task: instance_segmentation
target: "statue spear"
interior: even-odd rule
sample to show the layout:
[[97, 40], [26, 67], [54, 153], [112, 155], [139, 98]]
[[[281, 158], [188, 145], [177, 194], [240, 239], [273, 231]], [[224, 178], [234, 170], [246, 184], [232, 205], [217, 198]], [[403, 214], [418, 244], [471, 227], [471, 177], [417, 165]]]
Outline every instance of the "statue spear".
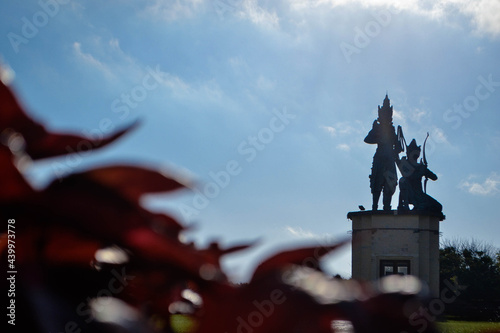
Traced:
[[[426, 168], [427, 168], [428, 164], [428, 162], [426, 158], [426, 154], [425, 149], [427, 140], [429, 136], [429, 132], [427, 132], [427, 135], [425, 141], [424, 139], [423, 150], [423, 157], [422, 161], [421, 161]], [[426, 193], [426, 188], [428, 180], [428, 178], [429, 177], [425, 176], [424, 185], [424, 193]]]

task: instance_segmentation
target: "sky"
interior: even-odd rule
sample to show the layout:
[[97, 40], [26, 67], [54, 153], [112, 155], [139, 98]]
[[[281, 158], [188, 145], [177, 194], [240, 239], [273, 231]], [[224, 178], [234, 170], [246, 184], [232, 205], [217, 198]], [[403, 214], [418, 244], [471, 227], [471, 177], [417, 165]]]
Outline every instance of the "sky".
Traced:
[[[363, 143], [387, 92], [394, 109], [394, 126], [401, 125], [408, 142], [414, 137], [420, 146], [429, 132], [426, 150], [429, 167], [440, 179], [427, 185], [427, 193], [442, 203], [446, 218], [441, 224], [441, 241], [473, 238], [500, 248], [500, 220], [497, 206], [500, 202], [500, 1], [493, 0], [438, 0], [434, 1], [356, 0], [275, 0], [98, 1], [42, 0], [38, 1], [5, 1], [0, 4], [0, 57], [9, 70], [4, 73], [32, 116], [53, 131], [76, 132], [96, 139], [139, 120], [140, 127], [107, 148], [35, 162], [24, 175], [38, 189], [67, 174], [110, 163], [134, 163], [162, 169], [193, 180], [193, 190], [146, 197], [142, 203], [152, 210], [168, 212], [193, 229], [184, 236], [202, 247], [216, 239], [226, 246], [247, 242], [258, 242], [252, 249], [226, 257], [222, 267], [234, 281], [245, 281], [256, 264], [272, 252], [305, 244], [326, 244], [350, 237], [351, 224], [346, 215], [360, 206], [372, 207], [368, 176], [376, 146]], [[326, 271], [346, 277], [351, 276], [350, 249], [349, 245], [324, 260]], [[398, 190], [393, 198], [393, 209], [397, 206]]]

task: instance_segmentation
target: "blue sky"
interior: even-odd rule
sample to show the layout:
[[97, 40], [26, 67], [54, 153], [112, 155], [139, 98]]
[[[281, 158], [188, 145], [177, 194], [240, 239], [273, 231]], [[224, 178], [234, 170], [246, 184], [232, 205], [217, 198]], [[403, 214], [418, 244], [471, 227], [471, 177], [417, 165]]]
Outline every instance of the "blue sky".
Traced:
[[[143, 163], [195, 178], [197, 190], [146, 198], [144, 204], [155, 210], [169, 211], [185, 223], [197, 225], [187, 236], [202, 246], [214, 238], [227, 245], [260, 239], [259, 246], [223, 261], [227, 271], [235, 280], [245, 279], [262, 255], [278, 248], [322, 242], [349, 237], [350, 223], [345, 214], [372, 203], [368, 178], [375, 146], [363, 143], [387, 91], [394, 107], [394, 124], [402, 126], [408, 142], [414, 137], [421, 145], [428, 131], [427, 155], [430, 167], [440, 178], [428, 184], [428, 193], [442, 203], [446, 219], [441, 225], [442, 239], [475, 238], [500, 248], [498, 207], [500, 196], [500, 2], [484, 0], [473, 1], [453, 0], [425, 1], [365, 0], [347, 1], [293, 0], [259, 1], [255, 0], [117, 1], [42, 1], [1, 2], [0, 55], [14, 73], [12, 84], [33, 116], [53, 130], [70, 131], [98, 137], [140, 119], [140, 127], [117, 143], [99, 151], [37, 162], [25, 174], [35, 186], [42, 187], [57, 176], [110, 162]], [[328, 271], [350, 277], [350, 247], [324, 262]], [[392, 201], [396, 207], [397, 192]]]

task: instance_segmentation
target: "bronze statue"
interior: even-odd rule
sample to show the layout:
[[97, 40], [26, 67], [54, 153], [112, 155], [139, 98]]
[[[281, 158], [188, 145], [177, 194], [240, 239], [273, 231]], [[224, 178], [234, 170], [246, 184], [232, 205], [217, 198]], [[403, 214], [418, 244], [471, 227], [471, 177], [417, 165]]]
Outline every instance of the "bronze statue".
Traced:
[[378, 119], [373, 122], [372, 128], [364, 140], [368, 144], [377, 144], [377, 148], [373, 159], [373, 163], [370, 177], [370, 186], [373, 198], [372, 210], [377, 210], [380, 194], [383, 193], [383, 211], [391, 211], [391, 200], [396, 188], [397, 183], [396, 162], [399, 158], [398, 155], [403, 149], [397, 136], [392, 122], [393, 108], [390, 104], [390, 101], [386, 93], [382, 108], [378, 105]]
[[[399, 183], [400, 189], [400, 193], [398, 209], [399, 212], [409, 211], [409, 204], [414, 205], [413, 210], [442, 213], [442, 205], [436, 200], [424, 192], [426, 192], [425, 186], [427, 179], [436, 180], [438, 176], [428, 169], [425, 157], [425, 142], [424, 145], [424, 157], [422, 161], [418, 162], [421, 151], [420, 145], [418, 147], [414, 138], [407, 148], [407, 155], [400, 160], [398, 160], [398, 167], [402, 175]], [[422, 177], [425, 177], [424, 189], [422, 189]]]

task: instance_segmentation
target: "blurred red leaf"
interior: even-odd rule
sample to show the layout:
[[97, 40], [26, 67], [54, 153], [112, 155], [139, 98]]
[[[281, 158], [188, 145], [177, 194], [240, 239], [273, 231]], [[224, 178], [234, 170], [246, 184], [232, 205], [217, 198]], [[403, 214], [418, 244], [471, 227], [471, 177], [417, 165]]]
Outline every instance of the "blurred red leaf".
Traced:
[[331, 322], [335, 317], [335, 312], [318, 303], [308, 294], [285, 283], [281, 280], [280, 275], [274, 271], [260, 276], [259, 280], [251, 280], [248, 284], [240, 286], [218, 285], [212, 284], [207, 287], [202, 294], [204, 300], [203, 315], [199, 318], [200, 328], [198, 332], [208, 333], [227, 332], [244, 332], [263, 333], [286, 332], [300, 332], [331, 333]]
[[198, 251], [192, 246], [171, 240], [165, 238], [148, 228], [135, 228], [137, 229], [128, 230], [124, 236], [124, 244], [136, 254], [148, 261], [157, 265], [161, 264], [174, 266], [183, 271], [191, 274], [191, 278], [199, 276], [201, 267], [206, 264], [216, 264], [211, 257], [204, 254]]
[[121, 236], [129, 230], [139, 227], [159, 227], [170, 228], [170, 232], [174, 233], [182, 230], [182, 226], [171, 217], [164, 214], [152, 213], [140, 206], [139, 199], [143, 194], [153, 191], [168, 191], [182, 187], [180, 183], [162, 174], [155, 171], [134, 166], [113, 166], [88, 171], [72, 175], [53, 182], [40, 194], [38, 205], [45, 207], [44, 212], [52, 216], [52, 221], [65, 224], [69, 223], [73, 226], [91, 233], [97, 236], [121, 239]]
[[0, 81], [0, 122], [1, 126], [0, 131], [8, 129], [21, 133], [26, 143], [25, 151], [31, 158], [36, 159], [44, 158], [67, 154], [80, 151], [87, 151], [107, 145], [135, 127], [137, 122], [109, 136], [94, 140], [72, 134], [52, 133], [46, 130], [45, 127], [31, 119], [26, 113], [10, 89], [4, 83]]
[[10, 202], [21, 199], [33, 193], [34, 191], [24, 178], [16, 167], [13, 162], [13, 156], [8, 148], [0, 144], [0, 164], [2, 167], [0, 178], [0, 202]]
[[282, 269], [291, 264], [307, 266], [317, 269], [319, 268], [319, 259], [328, 253], [335, 250], [349, 242], [349, 240], [345, 240], [331, 245], [306, 247], [281, 252], [265, 260], [258, 266], [254, 272], [252, 279], [257, 278], [260, 276]]
[[150, 213], [152, 222], [151, 226], [154, 231], [159, 234], [169, 238], [179, 239], [179, 235], [181, 231], [189, 229], [181, 224], [176, 220], [170, 216], [165, 214], [159, 213]]
[[213, 242], [209, 244], [208, 248], [199, 251], [208, 258], [210, 258], [210, 263], [215, 264], [219, 269], [220, 265], [220, 259], [225, 255], [235, 252], [244, 250], [249, 248], [255, 245], [255, 243], [250, 243], [237, 245], [226, 248], [225, 249], [221, 248], [218, 242]]
[[178, 181], [169, 177], [165, 174], [155, 170], [151, 170], [143, 167], [119, 165], [120, 166], [112, 166], [102, 167], [85, 172], [75, 176], [85, 177], [113, 189], [133, 202], [137, 202], [143, 194], [150, 193], [166, 192], [182, 188], [185, 186]]
[[87, 237], [85, 237], [80, 233], [70, 228], [63, 228], [57, 226], [44, 231], [45, 245], [43, 256], [48, 263], [55, 265], [68, 265], [85, 267], [89, 267], [91, 263], [95, 258], [95, 253], [103, 246], [102, 243], [97, 240]]
[[75, 152], [87, 152], [90, 150], [97, 149], [107, 145], [123, 135], [137, 127], [138, 122], [136, 122], [111, 135], [101, 139], [93, 140], [83, 137], [70, 134], [65, 134], [61, 133], [57, 134], [47, 132], [44, 128], [39, 125], [35, 125], [25, 131], [21, 131], [27, 143], [26, 148], [26, 152], [34, 159], [38, 159], [62, 155], [64, 155]]

